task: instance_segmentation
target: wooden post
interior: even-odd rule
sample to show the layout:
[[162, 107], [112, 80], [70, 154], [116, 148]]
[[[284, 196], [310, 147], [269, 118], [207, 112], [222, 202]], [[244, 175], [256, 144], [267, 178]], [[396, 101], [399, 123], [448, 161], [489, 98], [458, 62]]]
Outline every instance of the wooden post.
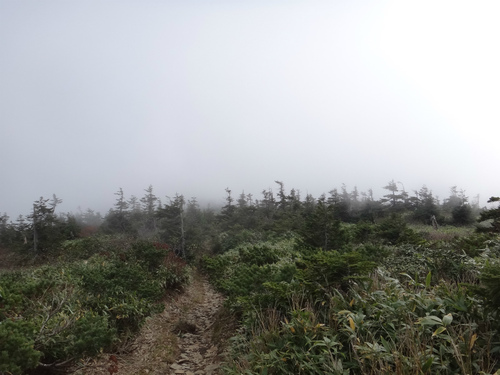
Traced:
[[435, 230], [439, 229], [438, 228], [438, 225], [435, 215], [432, 215], [431, 218], [432, 225]]

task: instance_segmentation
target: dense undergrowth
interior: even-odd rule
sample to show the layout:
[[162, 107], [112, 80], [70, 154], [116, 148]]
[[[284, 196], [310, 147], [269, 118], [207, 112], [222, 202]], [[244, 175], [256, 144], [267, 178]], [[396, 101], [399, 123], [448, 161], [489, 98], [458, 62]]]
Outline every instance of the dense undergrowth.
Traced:
[[[0, 257], [10, 263], [5, 250], [24, 258], [22, 265], [0, 272], [0, 374], [35, 373], [41, 369], [58, 370], [81, 357], [119, 348], [137, 332], [146, 317], [162, 309], [166, 291], [180, 288], [189, 280], [189, 269], [184, 260], [200, 264], [218, 290], [227, 296], [225, 316], [234, 315], [241, 325], [229, 344], [230, 352], [224, 371], [230, 374], [500, 374], [499, 310], [500, 306], [500, 207], [482, 211], [454, 186], [449, 197], [440, 203], [425, 186], [412, 197], [392, 180], [385, 188], [389, 193], [376, 202], [372, 193], [334, 189], [316, 199], [308, 194], [304, 199], [294, 188], [287, 195], [282, 182], [276, 181], [280, 191], [264, 190], [260, 201], [243, 192], [236, 201], [227, 188], [226, 205], [218, 211], [200, 209], [194, 197], [186, 202], [181, 194], [162, 204], [149, 186], [144, 197], [126, 199], [120, 188], [114, 207], [104, 218], [90, 210], [78, 217], [54, 215], [59, 199], [36, 201], [31, 215], [9, 223], [7, 215], [0, 216]], [[500, 201], [492, 196], [491, 203]], [[479, 218], [480, 224], [472, 225]]]
[[[500, 304], [500, 240], [495, 236], [456, 229], [454, 235], [443, 239], [439, 233], [454, 232], [451, 228], [431, 233], [419, 233], [419, 227], [387, 225], [381, 228], [372, 228], [366, 242], [356, 241], [357, 228], [345, 224], [343, 229], [351, 235], [341, 248], [332, 252], [307, 246], [297, 237], [251, 243], [245, 242], [218, 256], [205, 258], [202, 263], [216, 287], [228, 296], [227, 305], [241, 320], [241, 328], [231, 340], [230, 354], [225, 374], [491, 374], [500, 368], [499, 308]], [[405, 237], [405, 241], [398, 242], [398, 232]], [[386, 241], [389, 235], [394, 243]]]
[[188, 281], [190, 273], [186, 263], [175, 256], [161, 243], [133, 240], [123, 237], [99, 236], [65, 242], [58, 254], [52, 254], [53, 263], [34, 268], [0, 273], [0, 374], [21, 374], [28, 370], [61, 368], [83, 356], [93, 355], [103, 350], [110, 350], [124, 344], [138, 329], [146, 317], [163, 309], [163, 299], [167, 291], [178, 289]]

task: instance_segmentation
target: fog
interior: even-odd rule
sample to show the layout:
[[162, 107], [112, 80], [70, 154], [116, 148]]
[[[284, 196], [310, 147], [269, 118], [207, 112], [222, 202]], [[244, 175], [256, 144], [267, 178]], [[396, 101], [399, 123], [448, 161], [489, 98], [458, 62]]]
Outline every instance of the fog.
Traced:
[[500, 134], [500, 51], [498, 47], [500, 4], [496, 1], [376, 1], [152, 1], [0, 1], [0, 213], [7, 212], [12, 218], [29, 212], [35, 199], [56, 195], [64, 200], [59, 212], [91, 208], [105, 213], [114, 203], [116, 190], [122, 187], [126, 196], [142, 196], [150, 183], [160, 199], [177, 193], [216, 205], [223, 201], [227, 186], [237, 195], [244, 190], [259, 199], [261, 190], [276, 187], [274, 180], [284, 181], [286, 189], [294, 188], [316, 196], [342, 185], [364, 191], [372, 188], [378, 199], [389, 180], [401, 181], [410, 193], [426, 184], [440, 199], [448, 197], [449, 188], [456, 185], [472, 197], [479, 194], [483, 205], [490, 196], [500, 194], [499, 153], [497, 146]]

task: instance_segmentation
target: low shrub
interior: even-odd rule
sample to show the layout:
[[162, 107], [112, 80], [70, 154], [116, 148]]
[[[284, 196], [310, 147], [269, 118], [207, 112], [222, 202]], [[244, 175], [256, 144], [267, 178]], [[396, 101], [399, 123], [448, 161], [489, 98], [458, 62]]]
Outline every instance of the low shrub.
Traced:
[[347, 246], [338, 251], [322, 251], [291, 246], [277, 257], [273, 251], [262, 254], [254, 245], [247, 247], [243, 245], [224, 254], [204, 261], [207, 270], [220, 290], [229, 295], [228, 304], [240, 311], [239, 317], [242, 325], [236, 336], [231, 339], [231, 352], [224, 370], [226, 374], [381, 374], [438, 374], [477, 373], [492, 374], [500, 368], [500, 343], [496, 337], [500, 328], [497, 323], [500, 310], [500, 267], [497, 260], [500, 253], [500, 246], [493, 238], [482, 244], [472, 237], [462, 243], [483, 247], [478, 250], [479, 257], [473, 258], [454, 242], [442, 242], [441, 248], [431, 246], [395, 220], [387, 228], [389, 233], [399, 233], [391, 239], [400, 242], [402, 233], [413, 240], [391, 245], [387, 239], [381, 242], [373, 235], [374, 242]]
[[417, 245], [425, 242], [423, 238], [418, 233], [411, 229], [403, 219], [394, 214], [377, 225], [374, 231], [377, 238], [379, 238], [386, 243], [394, 245], [405, 244], [413, 244]]
[[[0, 273], [0, 373], [11, 374], [20, 374], [41, 364], [48, 368], [57, 367], [62, 363], [109, 349], [138, 330], [146, 317], [163, 309], [162, 300], [166, 290], [179, 288], [189, 281], [189, 269], [185, 262], [176, 257], [163, 246], [145, 242], [131, 243], [125, 238], [102, 237], [98, 239], [89, 237], [65, 244], [66, 254], [61, 255], [58, 263], [21, 271]], [[85, 250], [85, 245], [90, 245], [89, 249]], [[68, 259], [77, 261], [68, 263]]]
[[21, 374], [26, 370], [36, 367], [43, 353], [34, 348], [34, 341], [36, 330], [34, 324], [21, 318], [16, 320], [9, 319], [0, 320], [0, 374], [11, 374], [16, 375]]

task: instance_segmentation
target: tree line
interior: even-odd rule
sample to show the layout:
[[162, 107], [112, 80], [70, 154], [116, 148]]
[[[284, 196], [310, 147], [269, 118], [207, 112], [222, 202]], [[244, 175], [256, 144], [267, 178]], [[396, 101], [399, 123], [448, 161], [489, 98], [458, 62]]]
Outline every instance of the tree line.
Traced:
[[104, 216], [90, 209], [76, 214], [56, 214], [56, 207], [63, 201], [54, 195], [51, 200], [42, 198], [34, 202], [32, 212], [25, 216], [19, 216], [13, 223], [6, 213], [0, 216], [0, 247], [30, 251], [39, 254], [49, 252], [63, 241], [91, 235], [97, 232], [105, 234], [124, 234], [140, 238], [154, 239], [166, 243], [178, 254], [185, 257], [207, 248], [219, 251], [231, 246], [231, 241], [245, 236], [249, 239], [271, 232], [281, 234], [289, 232], [300, 234], [310, 245], [331, 249], [341, 245], [342, 239], [341, 223], [360, 224], [374, 224], [384, 219], [398, 217], [405, 221], [430, 225], [469, 225], [475, 222], [481, 211], [477, 199], [472, 203], [463, 191], [454, 186], [446, 199], [439, 201], [425, 185], [409, 194], [402, 183], [391, 180], [384, 188], [386, 192], [378, 201], [373, 197], [373, 191], [359, 192], [356, 187], [350, 192], [345, 185], [314, 198], [310, 193], [304, 196], [296, 189], [286, 190], [283, 182], [275, 181], [276, 189], [263, 189], [259, 197], [243, 192], [235, 196], [230, 188], [226, 189], [225, 204], [219, 209], [201, 208], [196, 198], [187, 199], [182, 195], [176, 194], [172, 197], [166, 197], [166, 203], [156, 196], [152, 185], [144, 190], [144, 195], [139, 198], [133, 195], [127, 198], [122, 188], [117, 191], [114, 205]]

